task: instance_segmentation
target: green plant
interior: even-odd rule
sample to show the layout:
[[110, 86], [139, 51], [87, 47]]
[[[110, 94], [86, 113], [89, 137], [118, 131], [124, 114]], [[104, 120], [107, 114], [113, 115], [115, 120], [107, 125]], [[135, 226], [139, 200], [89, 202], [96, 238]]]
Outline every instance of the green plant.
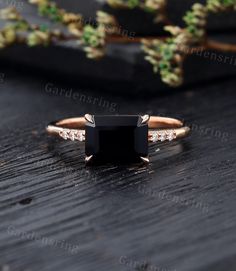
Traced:
[[140, 42], [145, 55], [145, 59], [153, 65], [154, 72], [159, 72], [163, 82], [174, 87], [181, 85], [183, 81], [183, 64], [190, 51], [198, 48], [219, 50], [224, 51], [236, 52], [236, 46], [213, 41], [210, 40], [207, 35], [206, 27], [209, 14], [236, 10], [236, 0], [206, 0], [206, 4], [195, 3], [191, 8], [184, 16], [185, 27], [181, 28], [170, 23], [166, 13], [166, 8], [167, 0], [107, 0], [107, 2], [112, 8], [125, 9], [141, 9], [149, 13], [153, 14], [154, 23], [159, 23], [160, 21], [165, 24], [164, 29], [170, 34], [166, 37], [158, 38], [144, 38], [140, 37], [130, 38], [122, 36], [119, 31], [119, 25], [117, 20], [113, 15], [97, 10], [96, 23], [87, 24], [81, 14], [70, 13], [58, 7], [54, 2], [47, 0], [30, 0], [28, 2], [37, 6], [39, 15], [46, 17], [58, 24], [66, 26], [67, 32], [54, 28], [50, 28], [45, 25], [33, 25], [26, 21], [15, 8], [11, 7], [0, 10], [0, 19], [7, 21], [5, 25], [0, 31], [0, 48], [4, 48], [15, 43], [25, 43], [29, 46], [48, 45], [56, 42], [68, 40], [75, 40], [84, 50], [88, 58], [99, 59], [105, 55], [106, 44], [112, 42]]

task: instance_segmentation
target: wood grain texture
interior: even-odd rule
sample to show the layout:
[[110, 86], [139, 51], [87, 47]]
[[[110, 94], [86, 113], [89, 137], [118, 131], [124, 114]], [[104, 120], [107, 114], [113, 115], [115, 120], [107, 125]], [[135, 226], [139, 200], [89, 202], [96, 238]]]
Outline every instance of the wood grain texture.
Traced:
[[[131, 97], [110, 95], [101, 91], [93, 92], [71, 84], [48, 78], [29, 76], [0, 67], [5, 76], [0, 86], [0, 263], [2, 270], [90, 271], [154, 270], [199, 271], [235, 271], [236, 265], [235, 256], [236, 252], [235, 171], [235, 140], [236, 126], [235, 121], [236, 105], [235, 78], [212, 82], [207, 85], [194, 85], [192, 89], [182, 92], [148, 98], [139, 94]], [[51, 120], [80, 115], [90, 112], [97, 113], [111, 113], [107, 106], [74, 100], [65, 96], [48, 93], [44, 88], [49, 82], [61, 89], [70, 89], [88, 96], [102, 98], [106, 101], [116, 103], [115, 113], [144, 113], [157, 114], [184, 119], [193, 129], [191, 136], [183, 141], [160, 145], [150, 146], [151, 162], [148, 167], [110, 165], [92, 168], [84, 168], [84, 146], [80, 144], [52, 139], [46, 135], [44, 128]]]

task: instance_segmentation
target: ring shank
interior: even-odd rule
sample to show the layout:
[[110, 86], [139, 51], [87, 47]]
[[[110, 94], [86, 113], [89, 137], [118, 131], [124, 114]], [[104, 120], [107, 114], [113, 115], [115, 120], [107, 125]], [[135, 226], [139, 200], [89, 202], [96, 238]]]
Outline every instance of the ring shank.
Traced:
[[[151, 116], [148, 122], [148, 126], [150, 129], [163, 128], [178, 128], [183, 126], [183, 123], [179, 120], [172, 118], [161, 117], [155, 116]], [[86, 121], [84, 117], [75, 117], [77, 118], [72, 118], [64, 119], [50, 124], [54, 126], [56, 127], [59, 127], [73, 129], [84, 129], [85, 127]]]
[[84, 129], [85, 127], [86, 121], [84, 117], [77, 117], [75, 118], [70, 118], [62, 120], [56, 122], [55, 125], [60, 127], [74, 129]]
[[[149, 121], [148, 119], [149, 137], [149, 141], [151, 141], [150, 137], [151, 139], [152, 132], [165, 131], [167, 134], [173, 130], [176, 135], [176, 139], [184, 137], [189, 133], [190, 129], [190, 128], [186, 127], [183, 127], [183, 123], [179, 120], [173, 118], [169, 118], [156, 116], [150, 116]], [[71, 118], [65, 119], [51, 123], [48, 125], [46, 129], [49, 134], [54, 135], [60, 136], [62, 132], [66, 129], [68, 133], [69, 132], [70, 128], [72, 132], [79, 131], [85, 133], [86, 118], [82, 117], [77, 117], [75, 118]]]

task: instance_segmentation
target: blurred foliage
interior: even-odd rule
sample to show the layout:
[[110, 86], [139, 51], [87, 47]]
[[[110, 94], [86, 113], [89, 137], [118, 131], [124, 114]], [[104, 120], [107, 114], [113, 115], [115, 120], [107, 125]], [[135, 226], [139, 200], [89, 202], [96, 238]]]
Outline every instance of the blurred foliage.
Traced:
[[[161, 22], [165, 24], [164, 28], [170, 35], [166, 38], [141, 39], [142, 48], [145, 54], [145, 59], [153, 65], [154, 72], [159, 72], [164, 83], [175, 87], [181, 85], [183, 81], [183, 62], [188, 53], [191, 48], [199, 47], [208, 48], [206, 28], [209, 13], [215, 13], [236, 10], [236, 0], [207, 0], [205, 5], [198, 3], [193, 4], [190, 10], [185, 13], [183, 20], [185, 23], [185, 27], [181, 28], [170, 23], [166, 13], [167, 0], [107, 0], [107, 2], [112, 8], [121, 9], [140, 9], [154, 15], [154, 23]], [[81, 14], [72, 13], [58, 7], [56, 3], [48, 0], [30, 0], [28, 2], [37, 6], [39, 15], [46, 17], [56, 23], [64, 25], [67, 29], [67, 32], [57, 29], [50, 29], [45, 25], [32, 25], [25, 20], [15, 8], [11, 7], [0, 10], [0, 19], [7, 21], [4, 27], [0, 30], [0, 48], [4, 48], [15, 43], [25, 43], [29, 46], [36, 46], [41, 45], [46, 46], [55, 42], [73, 39], [83, 48], [88, 58], [99, 59], [105, 55], [106, 44], [110, 42], [112, 37], [118, 37], [125, 42], [141, 41], [127, 37], [123, 37], [119, 31], [120, 27], [116, 18], [112, 15], [101, 11], [97, 11], [96, 21], [87, 24]]]

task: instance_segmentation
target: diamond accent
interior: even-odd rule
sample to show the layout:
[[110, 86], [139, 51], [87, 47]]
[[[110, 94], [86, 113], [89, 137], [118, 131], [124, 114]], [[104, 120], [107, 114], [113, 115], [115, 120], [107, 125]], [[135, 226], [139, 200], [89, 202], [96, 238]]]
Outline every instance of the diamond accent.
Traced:
[[158, 134], [157, 133], [153, 133], [152, 136], [151, 140], [154, 142], [158, 141]]
[[169, 131], [171, 132], [167, 133], [167, 137], [166, 135], [167, 140], [171, 141], [176, 138], [176, 133], [175, 135], [174, 131]]
[[171, 141], [175, 139], [176, 139], [177, 135], [176, 137], [176, 132], [173, 130], [161, 130], [157, 131], [153, 131], [149, 132], [151, 133], [151, 141], [154, 142], [160, 141], [162, 142], [167, 141]]
[[64, 129], [59, 132], [59, 136], [63, 138], [64, 140], [68, 140], [68, 139], [73, 141], [77, 140], [78, 141], [84, 141], [85, 139], [85, 131], [83, 130], [79, 131], [81, 130], [79, 130]]

